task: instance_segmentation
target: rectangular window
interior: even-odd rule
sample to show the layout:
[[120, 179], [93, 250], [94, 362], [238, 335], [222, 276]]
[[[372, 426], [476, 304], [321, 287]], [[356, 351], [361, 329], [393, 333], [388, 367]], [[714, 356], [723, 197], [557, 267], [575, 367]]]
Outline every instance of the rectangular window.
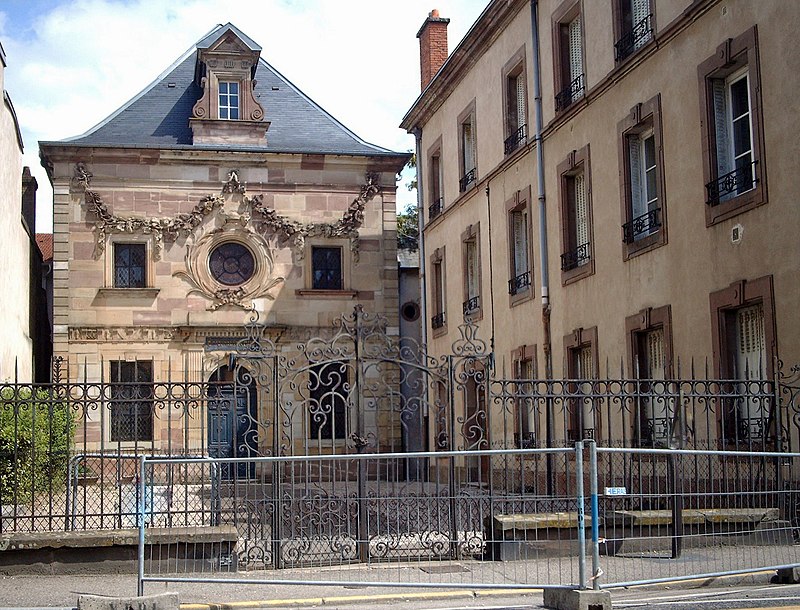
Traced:
[[621, 188], [623, 196], [623, 252], [626, 260], [635, 255], [662, 245], [666, 242], [665, 220], [666, 216], [665, 193], [663, 182], [662, 144], [660, 94], [644, 103], [639, 104], [617, 125], [621, 143], [620, 163], [623, 168], [621, 174]]
[[112, 442], [148, 442], [153, 440], [153, 361], [110, 361], [111, 384], [110, 391], [110, 438]]
[[585, 91], [585, 81], [583, 47], [583, 25], [579, 2], [571, 2], [567, 0], [554, 15], [554, 27], [555, 89], [558, 93], [555, 97], [555, 112], [563, 111], [584, 95]]
[[764, 147], [763, 120], [759, 96], [761, 89], [756, 27], [719, 46], [716, 53], [698, 67], [703, 121], [703, 164], [706, 192], [706, 224], [709, 226], [765, 203], [767, 199], [765, 158], [762, 153]]
[[469, 226], [462, 236], [462, 246], [464, 281], [464, 294], [463, 313], [465, 317], [469, 316], [473, 319], [479, 319], [482, 307], [481, 300], [481, 284], [479, 223]]
[[650, 0], [616, 0], [615, 7], [617, 14], [615, 26], [616, 39], [615, 48], [615, 59], [618, 63], [623, 61], [649, 42], [653, 37], [653, 31], [652, 14], [650, 6]]
[[327, 290], [343, 290], [342, 269], [342, 249], [339, 247], [312, 247], [312, 289]]
[[239, 82], [224, 82], [219, 82], [219, 119], [234, 120], [239, 119]]
[[715, 360], [721, 382], [720, 429], [725, 444], [742, 444], [766, 446], [774, 436], [773, 400], [770, 380], [774, 374], [774, 360], [776, 356], [773, 290], [771, 275], [756, 280], [736, 282], [726, 289], [713, 293], [710, 298], [713, 321]]
[[637, 416], [634, 420], [633, 437], [644, 446], [669, 446], [675, 437], [673, 426], [675, 422], [672, 402], [669, 396], [667, 381], [671, 375], [672, 344], [671, 333], [671, 309], [669, 305], [659, 308], [648, 308], [626, 319], [626, 329], [629, 334], [632, 376], [636, 381], [635, 391], [637, 412]]
[[564, 338], [567, 372], [567, 377], [571, 380], [568, 384], [568, 391], [571, 396], [566, 402], [565, 416], [566, 440], [570, 442], [586, 439], [599, 439], [600, 433], [599, 414], [593, 394], [593, 381], [597, 376], [598, 362], [597, 327], [587, 329], [579, 328]]
[[460, 124], [460, 146], [462, 153], [460, 161], [461, 161], [462, 176], [459, 182], [460, 193], [466, 191], [469, 187], [475, 183], [477, 177], [476, 172], [476, 159], [475, 132], [473, 118], [471, 114], [467, 119]]
[[514, 433], [515, 448], [536, 448], [537, 417], [538, 413], [534, 396], [536, 389], [534, 383], [536, 376], [536, 345], [526, 345], [520, 347], [512, 353], [512, 358], [515, 383], [513, 388], [515, 396]]
[[444, 266], [444, 248], [440, 248], [435, 250], [431, 260], [431, 270], [432, 282], [431, 286], [432, 296], [431, 300], [433, 307], [431, 322], [431, 326], [434, 331], [445, 328], [446, 323], [445, 310], [445, 288], [444, 283], [445, 279], [444, 275], [445, 271]]
[[429, 180], [430, 188], [429, 221], [437, 217], [443, 211], [443, 190], [442, 177], [441, 154], [438, 150], [430, 156], [430, 176]]
[[506, 77], [505, 83], [506, 89], [505, 93], [506, 99], [506, 137], [504, 143], [504, 151], [506, 155], [510, 154], [520, 147], [526, 140], [527, 132], [525, 76], [520, 65], [516, 72]]
[[508, 290], [512, 304], [530, 295], [530, 288], [532, 283], [529, 228], [530, 224], [528, 202], [530, 198], [530, 186], [523, 191], [517, 191], [512, 198], [505, 204], [508, 212], [509, 272]]
[[114, 273], [113, 284], [115, 288], [142, 288], [146, 287], [146, 275], [145, 271], [146, 263], [146, 244], [115, 243], [113, 251], [114, 261]]
[[571, 153], [566, 160], [559, 164], [558, 170], [560, 175], [560, 194], [562, 229], [562, 251], [561, 258], [562, 280], [565, 284], [593, 273], [591, 212], [589, 158], [589, 149], [588, 145], [582, 149]]
[[309, 398], [308, 403], [309, 429], [309, 438], [320, 440], [335, 440], [348, 438], [347, 410], [348, 398], [348, 368], [345, 362], [314, 363], [309, 370]]

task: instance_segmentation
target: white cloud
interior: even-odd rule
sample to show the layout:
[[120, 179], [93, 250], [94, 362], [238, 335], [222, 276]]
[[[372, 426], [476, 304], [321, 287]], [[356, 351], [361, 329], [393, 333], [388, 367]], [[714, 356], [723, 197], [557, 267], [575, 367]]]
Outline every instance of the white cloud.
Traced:
[[[40, 185], [38, 231], [50, 231], [52, 195], [47, 177], [38, 160], [38, 140], [58, 140], [83, 133], [135, 96], [216, 24], [230, 21], [262, 46], [262, 57], [336, 118], [367, 141], [403, 152], [413, 147], [413, 139], [396, 126], [419, 93], [419, 48], [415, 34], [434, 5], [451, 21], [448, 32], [451, 51], [484, 8], [488, 0], [407, 0], [400, 2], [365, 0], [241, 0], [235, 3], [221, 3], [217, 0], [76, 0], [29, 0], [26, 4], [12, 3], [9, 11], [0, 4], [0, 36], [8, 59], [5, 87], [13, 99], [21, 125], [25, 147], [24, 163], [30, 166]], [[401, 208], [415, 197], [402, 184], [397, 191]]]

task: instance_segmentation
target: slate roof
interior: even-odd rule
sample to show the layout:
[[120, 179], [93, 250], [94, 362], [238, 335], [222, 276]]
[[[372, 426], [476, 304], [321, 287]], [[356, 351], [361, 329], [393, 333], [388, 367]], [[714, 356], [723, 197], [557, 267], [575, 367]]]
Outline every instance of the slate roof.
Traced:
[[83, 147], [106, 147], [225, 150], [256, 150], [262, 152], [331, 154], [362, 156], [406, 156], [400, 153], [365, 142], [324, 110], [261, 57], [256, 70], [256, 98], [265, 109], [265, 118], [270, 124], [265, 144], [260, 146], [247, 146], [236, 144], [193, 145], [189, 121], [193, 106], [201, 94], [201, 89], [194, 81], [197, 47], [204, 48], [229, 29], [235, 31], [247, 45], [259, 49], [258, 45], [231, 24], [217, 26], [212, 32], [201, 39], [148, 87], [106, 119], [82, 135], [57, 142], [39, 142], [44, 145], [68, 145]]

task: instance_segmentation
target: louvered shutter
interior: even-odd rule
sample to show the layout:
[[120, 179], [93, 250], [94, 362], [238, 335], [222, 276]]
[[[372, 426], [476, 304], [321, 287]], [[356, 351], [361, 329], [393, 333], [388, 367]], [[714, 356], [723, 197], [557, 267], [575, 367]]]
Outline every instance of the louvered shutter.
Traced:
[[[576, 238], [575, 249], [580, 248], [589, 242], [588, 227], [588, 216], [586, 199], [585, 178], [583, 173], [574, 176], [575, 202], [575, 234]], [[578, 264], [584, 264], [589, 261], [587, 257], [583, 257]]]
[[638, 135], [628, 137], [630, 165], [630, 182], [631, 204], [631, 219], [636, 218], [647, 212], [646, 205], [642, 191], [642, 150], [641, 141]]
[[[741, 308], [736, 313], [737, 342], [735, 355], [736, 377], [740, 379], [760, 379], [765, 377], [766, 361], [763, 307], [759, 304], [754, 306]], [[740, 430], [746, 430], [748, 437], [752, 440], [759, 438], [765, 433], [763, 422], [767, 417], [767, 404], [761, 399], [749, 395], [748, 384], [740, 384], [739, 389], [744, 396], [739, 402]]]
[[732, 171], [732, 166], [730, 136], [730, 123], [728, 115], [726, 85], [724, 79], [713, 79], [712, 84], [713, 108], [716, 139], [717, 173], [718, 178]]
[[512, 212], [512, 221], [514, 256], [514, 275], [517, 277], [528, 271], [528, 252], [527, 229], [525, 220], [526, 216], [524, 212], [520, 211]]
[[[591, 428], [594, 432], [596, 427], [593, 420], [592, 401], [591, 397], [592, 385], [589, 381], [580, 385], [580, 391], [582, 395], [580, 401], [582, 413], [582, 421], [581, 438], [586, 437], [586, 429]], [[577, 353], [576, 371], [578, 379], [592, 379], [594, 376], [592, 352], [591, 346], [586, 346], [579, 349]]]
[[436, 155], [431, 158], [431, 173], [432, 195], [432, 203], [435, 203], [441, 196], [441, 176], [440, 157]]
[[477, 281], [477, 250], [475, 241], [471, 241], [466, 243], [467, 263], [467, 283], [468, 299], [478, 296]]
[[[646, 333], [644, 339], [646, 378], [653, 380], [665, 380], [665, 372], [664, 332], [662, 327]], [[651, 397], [646, 406], [646, 416], [653, 421], [653, 433], [656, 438], [661, 439], [668, 437], [669, 427], [664, 420], [670, 417], [667, 400], [663, 396], [665, 388], [663, 384], [651, 384], [649, 390]]]
[[516, 100], [517, 128], [519, 128], [526, 124], [526, 106], [525, 83], [524, 75], [521, 72], [516, 78]]
[[[571, 82], [578, 78], [583, 72], [582, 41], [582, 30], [581, 15], [569, 23], [568, 29], [569, 47], [569, 54], [570, 80]], [[577, 96], [573, 95], [574, 100]]]
[[[650, 4], [649, 0], [632, 0], [632, 24], [634, 28], [650, 15]], [[645, 45], [651, 39], [651, 33], [643, 28], [646, 27], [641, 25], [642, 29], [635, 32], [639, 35], [634, 37], [633, 48], [638, 49]]]

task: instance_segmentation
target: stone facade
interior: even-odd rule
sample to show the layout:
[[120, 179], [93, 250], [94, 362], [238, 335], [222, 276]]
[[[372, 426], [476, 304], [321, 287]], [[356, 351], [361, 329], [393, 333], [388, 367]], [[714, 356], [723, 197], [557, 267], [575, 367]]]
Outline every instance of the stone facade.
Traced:
[[[435, 355], [449, 354], [470, 297], [478, 296], [480, 336], [495, 341], [498, 371], [539, 378], [649, 376], [642, 340], [662, 340], [656, 374], [736, 377], [777, 375], [779, 357], [787, 367], [800, 361], [800, 327], [797, 322], [800, 217], [795, 208], [790, 164], [793, 127], [784, 105], [797, 94], [797, 56], [787, 59], [783, 51], [800, 19], [799, 7], [778, 1], [653, 0], [642, 3], [544, 0], [537, 3], [493, 1], [403, 119], [402, 126], [417, 135], [424, 220], [425, 288], [429, 347]], [[725, 176], [714, 141], [719, 143], [712, 94], [746, 76], [739, 87], [749, 101], [747, 169]], [[640, 188], [639, 176], [631, 177], [633, 140], [655, 139], [655, 187], [648, 192], [650, 207], [632, 213], [631, 192]], [[468, 232], [479, 226], [476, 294], [468, 292]], [[541, 91], [541, 150], [537, 152], [534, 44], [538, 41]], [[747, 336], [738, 326], [749, 318], [757, 332], [752, 354], [737, 354], [735, 334], [744, 342]], [[574, 192], [582, 192], [580, 230], [576, 229]], [[634, 29], [624, 12], [645, 8]], [[465, 167], [464, 147], [471, 137], [473, 162]], [[577, 52], [564, 46], [571, 31]], [[612, 421], [596, 433], [607, 439]], [[753, 166], [757, 175], [738, 181]]]

